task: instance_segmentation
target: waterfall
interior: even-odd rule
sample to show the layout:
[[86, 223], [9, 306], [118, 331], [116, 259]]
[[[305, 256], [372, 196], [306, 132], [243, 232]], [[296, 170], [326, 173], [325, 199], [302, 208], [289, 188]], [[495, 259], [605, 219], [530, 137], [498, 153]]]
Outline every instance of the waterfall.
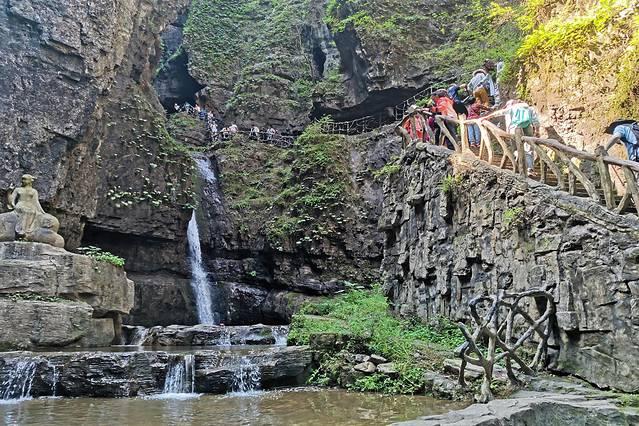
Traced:
[[137, 327], [134, 331], [132, 335], [130, 340], [129, 345], [134, 346], [141, 346], [144, 344], [149, 333], [149, 329], [148, 329], [144, 327]]
[[240, 360], [239, 364], [236, 366], [233, 377], [232, 392], [238, 394], [252, 394], [260, 389], [261, 379], [261, 375], [259, 365], [256, 365], [249, 357], [243, 356]]
[[166, 376], [163, 390], [163, 394], [193, 394], [195, 385], [195, 362], [193, 354], [188, 354], [178, 358], [178, 360], [170, 365]]
[[[213, 307], [213, 299], [211, 295], [211, 284], [208, 279], [208, 274], [203, 264], [198, 225], [196, 217], [196, 211], [194, 210], [190, 221], [188, 225], [187, 236], [189, 248], [189, 257], [192, 275], [191, 284], [195, 296], [199, 323], [213, 325], [219, 323], [219, 314], [216, 313]], [[195, 158], [199, 171], [205, 182], [205, 194], [209, 197], [217, 197], [217, 179], [207, 160], [199, 158]]]
[[195, 296], [199, 323], [204, 324], [216, 324], [212, 308], [212, 302], [210, 288], [210, 284], [208, 280], [207, 273], [202, 262], [202, 256], [199, 237], [199, 232], [196, 217], [196, 213], [194, 209], [188, 228], [187, 235], [189, 247], [189, 254], [192, 277], [191, 284]]
[[224, 327], [219, 336], [217, 343], [218, 346], [231, 346], [231, 335], [230, 330], [225, 327]]
[[288, 333], [289, 331], [288, 327], [284, 326], [280, 326], [278, 327], [273, 327], [272, 329], [272, 333], [275, 341], [275, 345], [278, 346], [286, 346], [287, 344]]
[[53, 364], [49, 361], [48, 360], [47, 366], [51, 368], [52, 370], [52, 382], [51, 389], [53, 398], [54, 397], [56, 397], [57, 386], [59, 379], [59, 371], [55, 364]]
[[29, 359], [17, 361], [10, 372], [8, 377], [0, 384], [0, 400], [5, 401], [13, 400], [16, 401], [30, 399], [30, 395], [31, 389], [37, 368], [37, 364], [35, 360], [27, 360]]

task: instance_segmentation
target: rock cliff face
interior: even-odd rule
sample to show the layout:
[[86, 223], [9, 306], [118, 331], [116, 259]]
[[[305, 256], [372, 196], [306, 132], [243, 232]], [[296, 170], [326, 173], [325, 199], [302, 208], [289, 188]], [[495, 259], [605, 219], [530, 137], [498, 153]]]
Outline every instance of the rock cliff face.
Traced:
[[[547, 186], [521, 178], [475, 161], [452, 158], [449, 151], [420, 144], [407, 150], [401, 157], [402, 172], [388, 179], [385, 188], [384, 211], [379, 223], [386, 234], [385, 253], [383, 264], [384, 283], [400, 314], [415, 314], [426, 320], [441, 315], [461, 319], [470, 297], [484, 291], [494, 292], [499, 284], [517, 292], [532, 287], [550, 286], [554, 292], [557, 309], [557, 320], [552, 345], [557, 351], [553, 367], [560, 371], [577, 375], [600, 386], [637, 392], [637, 322], [639, 222], [634, 215], [619, 216], [590, 201], [558, 192]], [[447, 192], [440, 190], [445, 176], [457, 176]]]
[[26, 349], [48, 347], [80, 346], [84, 347], [109, 346], [115, 339], [120, 337], [121, 315], [130, 313], [134, 302], [134, 286], [121, 268], [81, 255], [73, 254], [62, 249], [39, 243], [16, 242], [10, 243], [0, 243], [0, 349]]
[[[524, 41], [519, 53], [519, 61], [521, 65], [520, 92], [532, 101], [542, 113], [551, 135], [579, 148], [591, 150], [606, 139], [602, 132], [610, 122], [619, 118], [638, 118], [639, 92], [637, 77], [639, 70], [639, 3], [635, 0], [626, 0], [617, 2], [585, 2], [565, 1], [529, 3], [528, 23], [531, 33]], [[620, 148], [618, 155], [626, 155]]]

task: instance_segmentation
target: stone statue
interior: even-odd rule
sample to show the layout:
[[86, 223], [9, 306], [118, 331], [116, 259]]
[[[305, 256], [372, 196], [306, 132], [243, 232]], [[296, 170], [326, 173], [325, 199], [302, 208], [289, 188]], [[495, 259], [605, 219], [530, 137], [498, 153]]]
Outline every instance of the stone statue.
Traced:
[[45, 213], [39, 202], [38, 193], [32, 186], [34, 179], [32, 175], [24, 174], [21, 180], [22, 186], [14, 190], [11, 194], [9, 198], [8, 206], [11, 212], [0, 214], [0, 241], [13, 241], [17, 239], [23, 239], [29, 241], [40, 242], [63, 248], [64, 246], [64, 239], [57, 232], [59, 228], [59, 221], [52, 215]]

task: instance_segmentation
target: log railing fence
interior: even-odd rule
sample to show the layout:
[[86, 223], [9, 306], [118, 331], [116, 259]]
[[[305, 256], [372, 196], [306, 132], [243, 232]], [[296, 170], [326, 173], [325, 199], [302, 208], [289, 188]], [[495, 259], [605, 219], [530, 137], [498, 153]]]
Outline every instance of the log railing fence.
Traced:
[[[639, 174], [639, 163], [611, 156], [603, 146], [599, 146], [594, 153], [583, 151], [561, 143], [557, 140], [525, 136], [519, 131], [514, 134], [507, 132], [492, 121], [499, 112], [479, 119], [455, 119], [439, 115], [433, 116], [427, 109], [419, 109], [407, 115], [396, 127], [396, 131], [403, 139], [405, 145], [415, 142], [422, 142], [440, 145], [450, 145], [456, 152], [473, 156], [488, 163], [524, 176], [528, 175], [525, 156], [527, 146], [529, 152], [534, 152], [534, 162], [540, 174], [534, 177], [541, 182], [574, 195], [585, 195], [619, 214], [632, 206], [639, 215], [639, 186], [636, 179]], [[481, 136], [479, 149], [472, 150], [469, 143], [467, 129], [468, 125], [478, 125]], [[451, 123], [460, 128], [460, 137], [458, 141], [449, 131], [445, 123]], [[432, 116], [439, 132], [437, 141], [435, 133], [427, 123]], [[419, 139], [417, 130], [418, 126], [425, 130]]]

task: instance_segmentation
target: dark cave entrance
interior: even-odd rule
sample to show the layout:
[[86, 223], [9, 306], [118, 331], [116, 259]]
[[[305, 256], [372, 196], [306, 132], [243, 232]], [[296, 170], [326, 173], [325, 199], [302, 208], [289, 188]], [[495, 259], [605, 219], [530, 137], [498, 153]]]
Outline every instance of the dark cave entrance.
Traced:
[[158, 69], [157, 75], [153, 82], [154, 87], [161, 103], [167, 112], [171, 113], [175, 112], [174, 104], [182, 105], [186, 102], [194, 106], [197, 100], [197, 93], [205, 87], [196, 80], [189, 74], [188, 67], [188, 55], [184, 49], [180, 47], [177, 51], [172, 54], [162, 62]]
[[326, 56], [325, 52], [323, 50], [319, 45], [315, 45], [312, 50], [313, 60], [316, 69], [320, 77], [323, 76], [325, 68]]

